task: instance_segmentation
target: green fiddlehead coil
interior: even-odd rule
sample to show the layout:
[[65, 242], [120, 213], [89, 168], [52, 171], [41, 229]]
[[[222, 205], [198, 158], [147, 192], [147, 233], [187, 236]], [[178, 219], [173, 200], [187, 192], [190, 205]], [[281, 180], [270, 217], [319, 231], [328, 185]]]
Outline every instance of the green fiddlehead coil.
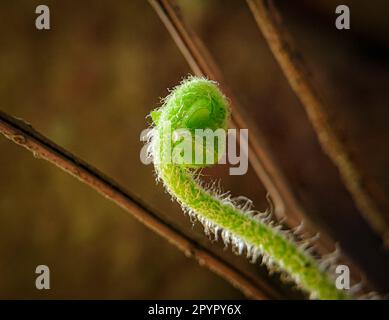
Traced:
[[248, 203], [242, 205], [238, 202], [215, 191], [209, 190], [201, 184], [195, 169], [202, 166], [188, 163], [180, 165], [167, 160], [170, 156], [168, 147], [170, 143], [176, 143], [172, 137], [172, 131], [178, 129], [185, 128], [195, 134], [195, 129], [221, 129], [226, 130], [229, 113], [229, 105], [227, 100], [219, 90], [216, 83], [203, 78], [190, 77], [174, 89], [163, 101], [163, 106], [152, 112], [151, 116], [155, 126], [152, 131], [151, 144], [151, 153], [158, 179], [162, 181], [167, 190], [181, 205], [186, 213], [199, 220], [204, 226], [206, 233], [214, 234], [216, 239], [220, 233], [226, 245], [231, 244], [241, 255], [245, 249], [248, 257], [254, 261], [260, 256], [269, 269], [280, 271], [310, 295], [314, 299], [343, 299], [347, 297], [345, 293], [335, 288], [335, 282], [312, 256], [296, 243], [290, 235], [269, 223], [259, 214], [254, 214]]

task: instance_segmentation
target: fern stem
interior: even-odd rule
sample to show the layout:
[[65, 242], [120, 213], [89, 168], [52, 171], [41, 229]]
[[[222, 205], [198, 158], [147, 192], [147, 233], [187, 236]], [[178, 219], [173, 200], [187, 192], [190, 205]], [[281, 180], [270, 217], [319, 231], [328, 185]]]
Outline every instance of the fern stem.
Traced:
[[[158, 178], [162, 180], [169, 193], [182, 205], [183, 209], [200, 220], [208, 232], [214, 233], [216, 238], [220, 232], [225, 243], [231, 243], [241, 255], [245, 248], [247, 256], [255, 260], [260, 254], [270, 270], [276, 270], [282, 272], [313, 298], [318, 299], [342, 299], [347, 298], [344, 292], [337, 289], [333, 280], [325, 271], [321, 269], [317, 261], [294, 242], [292, 238], [277, 228], [272, 226], [235, 203], [203, 187], [196, 177], [196, 172], [191, 165], [180, 165], [166, 161], [168, 144], [171, 143], [171, 134], [167, 131], [184, 127], [189, 123], [195, 123], [197, 128], [225, 128], [229, 112], [227, 100], [220, 92], [214, 82], [199, 78], [190, 78], [172, 91], [160, 109], [152, 113], [152, 117], [156, 125], [152, 142], [152, 154]], [[188, 114], [193, 116], [188, 120]], [[200, 120], [197, 114], [202, 114]], [[207, 107], [208, 113], [204, 111]]]

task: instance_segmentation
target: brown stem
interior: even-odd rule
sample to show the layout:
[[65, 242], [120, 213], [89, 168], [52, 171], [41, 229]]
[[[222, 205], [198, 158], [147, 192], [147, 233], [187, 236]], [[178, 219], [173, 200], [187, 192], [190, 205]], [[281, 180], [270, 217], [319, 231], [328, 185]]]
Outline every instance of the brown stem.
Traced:
[[302, 103], [315, 130], [319, 141], [323, 149], [338, 169], [342, 178], [343, 182], [353, 198], [355, 203], [364, 217], [374, 230], [383, 238], [384, 242], [389, 242], [389, 230], [387, 222], [384, 215], [378, 208], [374, 200], [367, 190], [363, 185], [366, 180], [351, 159], [344, 145], [339, 138], [338, 134], [330, 124], [328, 111], [320, 96], [313, 86], [309, 76], [309, 72], [300, 55], [294, 48], [293, 42], [282, 25], [280, 13], [274, 6], [271, 0], [247, 0], [248, 5], [274, 56], [281, 68], [290, 85]]
[[10, 140], [32, 152], [34, 156], [48, 161], [70, 174], [119, 206], [129, 213], [145, 225], [184, 252], [186, 256], [196, 259], [200, 265], [204, 265], [231, 283], [249, 297], [256, 299], [280, 298], [280, 294], [277, 292], [261, 279], [254, 279], [241, 271], [228, 262], [224, 260], [173, 226], [164, 221], [148, 207], [118, 184], [88, 164], [57, 145], [36, 131], [28, 124], [21, 120], [11, 117], [0, 110], [0, 133]]
[[[213, 59], [201, 41], [185, 22], [181, 14], [180, 9], [174, 0], [149, 0], [149, 2], [160, 18], [171, 35], [173, 39], [187, 61], [195, 75], [204, 76], [217, 81], [230, 100], [232, 109], [232, 120], [231, 126], [237, 128], [249, 128], [250, 132], [249, 147], [249, 160], [258, 178], [262, 182], [269, 194], [272, 204], [274, 204], [274, 212], [278, 218], [282, 218], [289, 227], [297, 227], [304, 220], [304, 230], [311, 234], [315, 234], [318, 229], [312, 224], [308, 214], [302, 209], [299, 203], [273, 157], [263, 137], [238, 103], [233, 94], [226, 84], [221, 73]], [[319, 253], [323, 255], [328, 254], [334, 250], [335, 245], [332, 239], [327, 236], [324, 232], [321, 232], [321, 236], [315, 247]], [[361, 276], [361, 270], [343, 254], [341, 259], [351, 267], [353, 276], [358, 282]]]
[[[255, 127], [238, 103], [231, 90], [227, 87], [220, 71], [210, 55], [200, 40], [184, 21], [178, 6], [173, 0], [148, 0], [170, 33], [172, 37], [187, 61], [195, 75], [200, 76], [205, 76], [210, 79], [216, 80], [221, 87], [223, 92], [228, 96], [231, 103], [232, 113], [231, 127], [240, 128], [248, 128], [250, 132], [249, 147], [249, 161], [259, 179], [263, 184], [274, 204], [274, 212], [277, 217], [285, 219], [289, 226], [293, 227], [299, 225], [304, 216], [287, 182], [278, 168], [275, 160], [272, 156], [262, 135]], [[327, 250], [333, 246], [327, 238], [326, 243]]]

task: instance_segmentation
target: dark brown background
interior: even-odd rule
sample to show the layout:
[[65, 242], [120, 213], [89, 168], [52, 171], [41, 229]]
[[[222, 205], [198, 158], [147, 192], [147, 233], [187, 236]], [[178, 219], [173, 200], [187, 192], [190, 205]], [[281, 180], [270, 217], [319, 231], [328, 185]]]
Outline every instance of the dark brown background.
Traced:
[[[139, 162], [139, 133], [149, 125], [145, 117], [171, 88], [191, 71], [155, 13], [146, 1], [44, 1], [51, 9], [51, 31], [37, 31], [34, 25], [35, 7], [42, 2], [18, 0], [0, 2], [0, 85], [1, 109], [32, 123], [36, 129], [114, 178], [192, 236], [243, 268], [253, 270], [242, 257], [236, 257], [204, 237], [199, 226], [193, 227], [154, 179], [152, 168]], [[71, 177], [43, 161], [34, 159], [29, 153], [1, 138], [0, 143], [0, 298], [242, 298], [242, 294], [216, 275], [201, 267], [115, 206]], [[339, 242], [347, 253], [384, 292], [389, 291], [389, 259], [379, 240], [357, 212], [334, 167], [322, 151], [305, 113], [274, 60], [245, 3], [236, 1], [186, 1], [179, 1], [186, 19], [208, 47], [243, 106], [266, 137], [278, 163], [284, 172], [296, 195], [312, 218]], [[341, 1], [351, 7], [351, 31], [339, 31], [334, 28], [336, 0], [308, 1], [276, 1], [293, 36], [315, 74], [315, 84], [328, 102], [334, 125], [338, 128], [355, 161], [378, 186], [378, 202], [385, 209], [389, 183], [389, 146], [388, 105], [389, 73], [388, 6], [386, 1]], [[266, 192], [251, 170], [246, 176], [229, 177], [224, 167], [213, 171], [222, 178], [224, 189], [252, 198], [258, 210], [267, 208]], [[35, 266], [46, 263], [51, 269], [51, 291], [41, 292], [35, 289]]]

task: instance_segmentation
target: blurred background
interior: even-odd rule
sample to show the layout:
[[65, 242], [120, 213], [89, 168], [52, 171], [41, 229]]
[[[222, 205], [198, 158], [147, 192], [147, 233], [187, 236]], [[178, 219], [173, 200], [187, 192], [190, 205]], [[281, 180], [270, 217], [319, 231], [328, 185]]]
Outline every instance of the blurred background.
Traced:
[[[156, 210], [165, 219], [241, 269], [260, 276], [266, 272], [207, 239], [198, 225], [193, 225], [155, 180], [152, 167], [140, 163], [140, 132], [151, 124], [146, 116], [173, 87], [192, 72], [158, 17], [147, 1], [38, 1], [16, 0], [0, 2], [0, 93], [2, 110], [29, 122], [40, 132], [113, 178]], [[183, 255], [177, 249], [92, 190], [43, 160], [34, 159], [29, 153], [0, 136], [0, 298], [23, 298], [228, 299], [245, 297], [227, 282]], [[334, 166], [322, 150], [305, 112], [271, 54], [244, 1], [201, 1], [179, 0], [183, 16], [207, 46], [242, 106], [266, 139], [277, 163], [304, 209], [320, 229], [340, 244], [344, 252], [358, 267], [374, 288], [383, 293], [389, 292], [389, 253], [355, 207]], [[388, 214], [386, 196], [389, 191], [389, 107], [389, 39], [388, 2], [383, 0], [365, 1], [305, 0], [287, 1], [274, 1], [281, 11], [284, 21], [315, 76], [315, 85], [328, 103], [333, 124], [338, 129], [354, 160], [374, 184], [374, 196], [380, 207]], [[266, 191], [251, 169], [245, 176], [228, 176], [226, 167], [213, 169], [212, 174], [221, 179], [223, 188], [237, 195], [244, 195], [254, 200], [256, 210], [267, 209]], [[40, 4], [48, 5], [51, 12], [51, 31], [38, 31], [35, 27], [35, 7]], [[340, 31], [335, 28], [335, 9], [338, 4], [348, 4], [351, 11], [351, 30]], [[41, 264], [49, 265], [51, 272], [51, 290], [35, 290], [35, 267]], [[299, 297], [293, 288], [283, 288], [286, 297]], [[278, 283], [277, 276], [268, 281]]]

